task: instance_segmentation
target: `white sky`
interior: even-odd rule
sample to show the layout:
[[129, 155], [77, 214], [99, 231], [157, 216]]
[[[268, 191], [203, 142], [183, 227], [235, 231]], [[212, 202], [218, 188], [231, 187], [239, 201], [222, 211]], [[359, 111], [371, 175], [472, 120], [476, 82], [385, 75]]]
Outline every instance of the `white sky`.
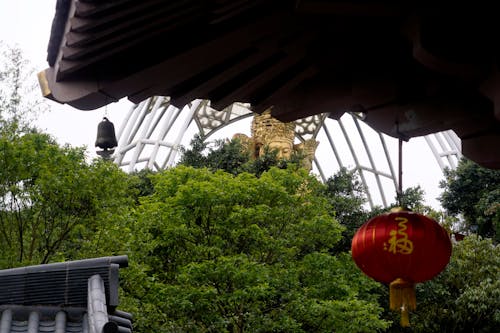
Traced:
[[[47, 45], [49, 40], [51, 24], [55, 11], [56, 0], [0, 0], [0, 39], [12, 46], [16, 45], [21, 48], [33, 67], [39, 72], [47, 67], [46, 56]], [[122, 117], [129, 109], [132, 104], [124, 100], [108, 106], [106, 110], [102, 109], [91, 111], [80, 111], [69, 106], [47, 101], [51, 109], [49, 113], [41, 115], [38, 126], [54, 136], [61, 144], [68, 143], [74, 146], [87, 146], [90, 155], [95, 155], [94, 144], [97, 126], [106, 112], [109, 119], [115, 123], [115, 129], [119, 127]], [[427, 203], [435, 207], [440, 206], [435, 198], [440, 194], [438, 183], [443, 177], [435, 159], [423, 138], [414, 138], [404, 145], [404, 178], [403, 182], [404, 188], [419, 185], [425, 190]], [[393, 198], [388, 198], [390, 202]]]
[[[30, 65], [38, 72], [48, 67], [46, 59], [48, 42], [50, 37], [50, 31], [53, 17], [55, 13], [56, 0], [0, 0], [0, 39], [11, 46], [17, 46], [22, 49], [25, 57], [30, 61]], [[132, 104], [125, 100], [109, 105], [106, 110], [102, 109], [91, 111], [81, 111], [69, 106], [46, 100], [47, 104], [50, 106], [51, 112], [40, 115], [38, 125], [42, 129], [53, 135], [61, 144], [69, 143], [74, 146], [87, 146], [90, 154], [95, 155], [94, 147], [97, 125], [107, 111], [108, 118], [118, 126], [120, 116], [126, 112]]]

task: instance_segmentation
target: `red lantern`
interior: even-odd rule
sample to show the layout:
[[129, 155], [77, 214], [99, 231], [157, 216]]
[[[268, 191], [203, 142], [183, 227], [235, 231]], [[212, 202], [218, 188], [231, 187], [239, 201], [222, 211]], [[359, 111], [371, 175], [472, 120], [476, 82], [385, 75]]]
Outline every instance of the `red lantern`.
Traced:
[[361, 226], [354, 236], [352, 242], [352, 256], [357, 266], [366, 274], [377, 281], [390, 285], [390, 308], [394, 310], [401, 310], [401, 326], [409, 326], [408, 311], [416, 308], [414, 285], [431, 279], [440, 273], [447, 265], [451, 255], [452, 247], [449, 235], [436, 221], [420, 214], [402, 210], [398, 210], [374, 217]]

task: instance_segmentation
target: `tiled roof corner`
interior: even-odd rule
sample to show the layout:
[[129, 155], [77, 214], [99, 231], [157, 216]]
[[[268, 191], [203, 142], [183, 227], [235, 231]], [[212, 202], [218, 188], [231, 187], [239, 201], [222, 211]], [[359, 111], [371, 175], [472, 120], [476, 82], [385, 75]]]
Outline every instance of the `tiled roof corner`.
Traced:
[[117, 256], [88, 259], [59, 263], [32, 266], [10, 269], [0, 271], [0, 333], [20, 332], [39, 333], [44, 332], [71, 333], [132, 332], [132, 317], [129, 313], [117, 310], [118, 303], [118, 271], [120, 267], [125, 267], [129, 264], [127, 256]]

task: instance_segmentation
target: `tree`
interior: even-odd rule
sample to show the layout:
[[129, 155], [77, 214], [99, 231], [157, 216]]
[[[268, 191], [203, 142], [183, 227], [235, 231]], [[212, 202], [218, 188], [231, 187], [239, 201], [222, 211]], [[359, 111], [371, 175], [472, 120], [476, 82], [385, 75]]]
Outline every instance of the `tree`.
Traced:
[[443, 188], [443, 193], [440, 198], [440, 202], [450, 215], [461, 215], [463, 218], [463, 223], [460, 231], [467, 233], [476, 233], [484, 237], [492, 238], [496, 243], [500, 242], [500, 171], [484, 168], [469, 160], [462, 159], [455, 170], [445, 170], [445, 180], [440, 183], [440, 187]]
[[190, 143], [191, 149], [188, 149], [182, 146], [180, 148], [181, 156], [180, 160], [178, 164], [183, 165], [191, 166], [196, 168], [205, 167], [207, 166], [207, 161], [206, 150], [208, 145], [200, 135], [196, 134], [193, 138]]
[[234, 175], [221, 171], [212, 172], [205, 168], [194, 169], [190, 167], [180, 166], [152, 176], [154, 191], [152, 195], [142, 199], [137, 212], [137, 222], [133, 226], [131, 243], [133, 267], [125, 272], [125, 302], [129, 310], [138, 314], [136, 330], [146, 332], [330, 332], [372, 332], [386, 327], [387, 323], [379, 318], [381, 310], [371, 290], [380, 286], [358, 271], [347, 254], [333, 255], [328, 251], [340, 240], [342, 228], [331, 216], [329, 204], [322, 195], [323, 185], [302, 168], [297, 170], [272, 168], [259, 177], [246, 173]]
[[42, 101], [39, 93], [35, 95], [34, 93], [37, 86], [36, 77], [33, 73], [33, 69], [29, 67], [29, 63], [24, 57], [21, 50], [15, 47], [10, 47], [3, 44], [0, 40], [0, 131], [5, 135], [14, 131], [21, 131], [25, 132], [33, 129], [31, 122], [38, 114], [47, 110], [46, 104]]
[[37, 84], [32, 70], [19, 49], [1, 46], [0, 63], [0, 240], [0, 268], [42, 263], [49, 261], [94, 256], [98, 253], [112, 253], [120, 249], [119, 242], [109, 242], [109, 233], [119, 228], [117, 223], [125, 217], [130, 203], [129, 195], [131, 189], [128, 184], [129, 177], [112, 164], [98, 159], [88, 163], [83, 148], [60, 147], [49, 135], [39, 132], [30, 121], [45, 108], [39, 97], [39, 92], [34, 96], [34, 89]]
[[190, 144], [192, 149], [181, 148], [182, 155], [178, 165], [183, 165], [198, 168], [206, 167], [213, 171], [222, 170], [235, 175], [246, 172], [259, 176], [272, 167], [286, 168], [290, 165], [300, 166], [302, 161], [305, 157], [301, 152], [294, 152], [289, 159], [279, 158], [277, 156], [278, 151], [265, 146], [262, 155], [251, 158], [250, 153], [244, 146], [238, 138], [230, 140], [220, 140], [210, 143], [204, 141], [200, 135], [195, 135]]
[[355, 172], [349, 171], [345, 168], [341, 168], [336, 174], [326, 180], [323, 194], [329, 202], [331, 209], [331, 214], [345, 227], [342, 239], [334, 246], [333, 251], [349, 251], [351, 247], [351, 240], [357, 230], [369, 217], [369, 213], [363, 207], [365, 201], [363, 185], [359, 180]]
[[46, 263], [51, 260], [60, 259], [76, 256], [85, 244], [95, 240], [93, 234], [106, 220], [103, 216], [123, 208], [128, 203], [126, 175], [114, 165], [108, 162], [97, 160], [88, 164], [82, 148], [60, 147], [47, 134], [33, 133], [12, 135], [0, 135], [0, 227], [1, 267], [9, 267], [37, 263]]

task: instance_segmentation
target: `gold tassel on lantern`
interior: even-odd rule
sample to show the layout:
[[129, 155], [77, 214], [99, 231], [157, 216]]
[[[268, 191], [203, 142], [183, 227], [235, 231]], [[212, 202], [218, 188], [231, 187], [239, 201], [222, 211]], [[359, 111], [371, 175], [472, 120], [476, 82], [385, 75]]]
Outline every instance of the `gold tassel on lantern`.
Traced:
[[416, 300], [414, 284], [399, 278], [390, 283], [390, 309], [393, 310], [401, 311], [401, 326], [406, 327], [410, 327], [409, 318], [409, 310], [416, 310]]

